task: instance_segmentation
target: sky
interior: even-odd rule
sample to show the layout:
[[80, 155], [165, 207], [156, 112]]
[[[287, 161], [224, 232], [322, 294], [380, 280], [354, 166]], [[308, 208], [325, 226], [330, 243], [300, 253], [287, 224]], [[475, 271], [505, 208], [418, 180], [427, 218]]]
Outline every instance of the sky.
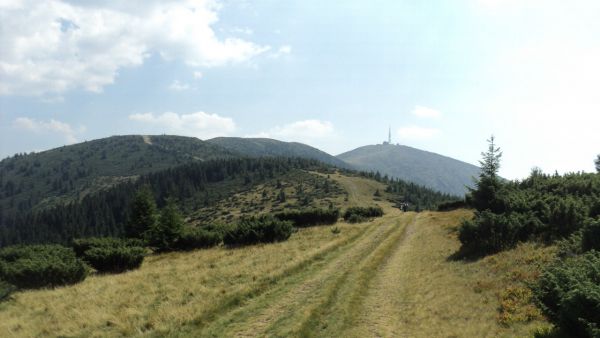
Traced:
[[102, 1], [0, 0], [0, 158], [114, 135], [135, 134], [177, 134], [207, 139], [218, 136], [265, 137], [306, 143], [335, 155], [364, 145], [382, 143], [391, 127], [392, 142], [419, 148], [477, 164], [492, 134], [503, 151], [501, 176], [514, 179], [526, 177], [534, 166], [548, 172], [594, 171], [593, 161], [600, 149], [600, 2], [595, 0], [496, 0], [368, 1], [186, 0]]

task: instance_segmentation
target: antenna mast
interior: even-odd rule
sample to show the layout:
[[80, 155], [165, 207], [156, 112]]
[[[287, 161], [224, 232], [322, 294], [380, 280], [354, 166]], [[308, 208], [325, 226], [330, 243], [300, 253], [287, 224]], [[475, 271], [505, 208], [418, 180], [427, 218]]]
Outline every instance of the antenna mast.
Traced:
[[391, 125], [389, 128], [388, 141], [388, 143], [391, 144]]

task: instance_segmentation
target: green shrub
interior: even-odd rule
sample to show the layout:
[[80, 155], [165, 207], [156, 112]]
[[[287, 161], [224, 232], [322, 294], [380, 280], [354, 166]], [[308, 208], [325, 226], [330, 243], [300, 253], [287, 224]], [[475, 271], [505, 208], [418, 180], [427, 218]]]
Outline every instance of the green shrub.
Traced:
[[100, 272], [104, 272], [117, 273], [138, 268], [139, 268], [143, 261], [145, 254], [145, 249], [141, 247], [124, 247], [95, 247], [85, 251], [83, 258], [93, 267]]
[[312, 209], [306, 209], [298, 211], [288, 211], [281, 213], [275, 214], [276, 218], [283, 221], [290, 221], [297, 227], [305, 227], [319, 225], [327, 225], [336, 223], [340, 215], [339, 209], [318, 209], [314, 208]]
[[141, 240], [137, 239], [124, 239], [118, 238], [106, 237], [104, 238], [93, 238], [77, 239], [73, 241], [72, 245], [76, 254], [99, 272], [106, 273], [117, 273], [138, 268], [142, 264], [145, 254], [145, 249]]
[[19, 246], [7, 247], [0, 250], [0, 279], [14, 285], [19, 288], [29, 289], [33, 288], [52, 287], [77, 283], [85, 279], [88, 273], [88, 269], [84, 262], [77, 258], [73, 250], [59, 245], [31, 245], [27, 246]]
[[346, 222], [351, 223], [359, 223], [368, 221], [368, 218], [365, 217], [358, 214], [350, 214], [346, 219], [345, 217]]
[[15, 286], [1, 280], [0, 281], [0, 302], [2, 302], [4, 300], [8, 299], [8, 298], [12, 292], [16, 290], [16, 288]]
[[545, 270], [533, 288], [535, 300], [541, 309], [551, 322], [574, 337], [600, 337], [600, 252], [592, 250], [582, 255], [559, 260], [547, 268]]
[[547, 231], [548, 237], [551, 239], [566, 237], [578, 229], [582, 227], [587, 216], [589, 210], [581, 200], [568, 196], [566, 197], [555, 197], [549, 201], [550, 211], [548, 222], [549, 227]]
[[581, 240], [582, 250], [585, 251], [595, 250], [600, 252], [600, 217], [599, 219], [591, 220], [587, 222], [582, 231]]
[[267, 215], [266, 216], [242, 218], [237, 224], [229, 228], [225, 233], [223, 239], [224, 244], [231, 246], [275, 242], [287, 240], [291, 235], [293, 231], [292, 223], [288, 221], [283, 221]]
[[373, 207], [350, 207], [344, 212], [343, 219], [351, 223], [355, 222], [354, 223], [363, 221], [366, 219], [383, 216], [383, 211], [381, 207], [377, 206]]
[[476, 212], [474, 219], [464, 221], [459, 228], [459, 239], [463, 247], [463, 251], [481, 254], [488, 254], [497, 252], [515, 246], [518, 242], [527, 240], [535, 231], [544, 225], [532, 214], [520, 214], [516, 213], [506, 214], [496, 214], [489, 211]]
[[95, 247], [120, 247], [124, 246], [129, 247], [144, 247], [145, 245], [144, 241], [139, 239], [133, 238], [126, 239], [111, 237], [92, 237], [88, 238], [84, 238], [78, 239], [73, 240], [71, 245], [75, 253], [78, 257], [82, 257], [85, 251]]
[[180, 237], [176, 243], [176, 249], [181, 250], [191, 250], [199, 248], [206, 248], [210, 247], [215, 246], [221, 243], [223, 239], [223, 235], [221, 231], [201, 228], [188, 228], [183, 231]]

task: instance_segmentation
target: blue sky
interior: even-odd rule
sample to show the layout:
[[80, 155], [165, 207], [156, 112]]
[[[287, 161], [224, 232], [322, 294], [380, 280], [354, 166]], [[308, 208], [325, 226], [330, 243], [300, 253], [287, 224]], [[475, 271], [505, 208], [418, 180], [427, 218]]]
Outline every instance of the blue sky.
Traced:
[[428, 150], [476, 164], [489, 136], [493, 133], [504, 152], [502, 175], [511, 178], [525, 177], [535, 165], [548, 172], [593, 171], [593, 160], [600, 151], [600, 61], [600, 3], [593, 1], [511, 0], [417, 1], [225, 1], [152, 0], [146, 1], [0, 1], [0, 157], [120, 134], [176, 134], [207, 138], [218, 136], [267, 137], [310, 144], [335, 155], [365, 144], [381, 143], [391, 125], [393, 142]]

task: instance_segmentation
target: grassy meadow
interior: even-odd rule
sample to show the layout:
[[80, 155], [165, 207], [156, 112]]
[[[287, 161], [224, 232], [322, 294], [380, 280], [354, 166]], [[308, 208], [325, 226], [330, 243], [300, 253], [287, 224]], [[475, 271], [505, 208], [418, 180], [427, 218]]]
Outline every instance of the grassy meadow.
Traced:
[[140, 269], [117, 275], [95, 275], [76, 285], [54, 289], [17, 292], [10, 300], [0, 304], [0, 337], [21, 337], [190, 336], [221, 337], [275, 336], [422, 337], [500, 337], [528, 336], [534, 328], [548, 325], [529, 303], [523, 282], [534, 275], [539, 264], [553, 256], [552, 248], [541, 248], [528, 244], [475, 262], [453, 261], [451, 256], [459, 247], [455, 229], [461, 220], [472, 216], [470, 211], [403, 213], [386, 202], [373, 200], [374, 191], [384, 189], [382, 184], [366, 179], [335, 174], [330, 176], [348, 193], [336, 201], [344, 206], [379, 204], [387, 214], [372, 221], [355, 224], [340, 222], [334, 226], [322, 226], [300, 229], [286, 242], [233, 249], [221, 247], [190, 252], [175, 252], [147, 257]]

